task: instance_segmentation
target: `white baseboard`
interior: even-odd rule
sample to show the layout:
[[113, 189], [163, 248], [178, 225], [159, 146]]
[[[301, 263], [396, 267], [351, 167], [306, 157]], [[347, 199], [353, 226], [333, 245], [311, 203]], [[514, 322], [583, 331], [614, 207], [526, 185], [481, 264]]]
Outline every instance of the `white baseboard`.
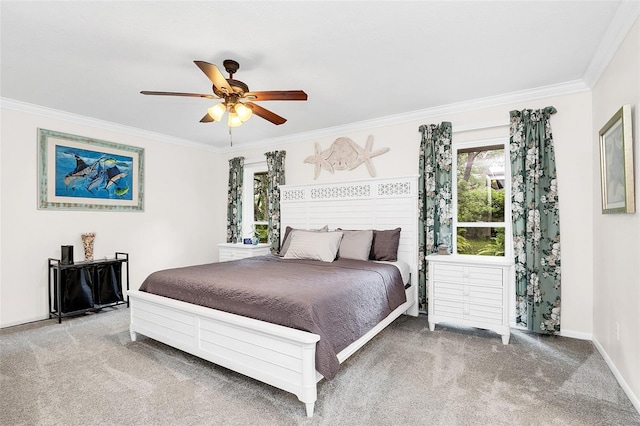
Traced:
[[640, 414], [640, 395], [635, 395], [632, 390], [626, 382], [621, 374], [611, 359], [608, 355], [603, 346], [599, 343], [597, 339], [593, 338], [592, 340], [594, 344], [604, 359], [620, 385], [628, 397], [635, 408]]
[[[573, 338], [581, 340], [587, 340], [591, 341], [593, 339], [593, 335], [590, 333], [581, 332], [572, 330], [569, 330], [562, 328], [559, 335], [565, 337]], [[525, 331], [529, 331], [527, 328], [516, 324], [513, 320], [510, 323], [510, 327], [513, 329]]]
[[0, 324], [0, 329], [26, 324], [30, 323], [49, 319], [49, 315], [44, 315], [46, 316], [42, 316], [32, 317], [15, 321]]
[[[635, 395], [613, 362], [597, 339], [593, 337], [593, 334], [571, 330], [561, 329], [560, 336], [584, 340], [591, 340], [607, 364], [609, 368], [637, 411], [640, 413], [640, 395]], [[510, 326], [515, 329], [526, 330], [525, 328], [517, 326], [513, 321]]]
[[572, 330], [569, 330], [561, 328], [560, 336], [578, 339], [581, 340], [593, 340], [593, 335], [590, 333], [581, 332]]

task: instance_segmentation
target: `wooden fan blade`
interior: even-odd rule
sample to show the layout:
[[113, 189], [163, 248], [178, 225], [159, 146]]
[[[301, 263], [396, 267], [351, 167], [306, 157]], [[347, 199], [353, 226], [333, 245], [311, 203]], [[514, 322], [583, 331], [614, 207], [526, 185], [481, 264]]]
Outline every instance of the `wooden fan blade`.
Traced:
[[202, 123], [207, 123], [215, 121], [213, 117], [207, 112], [204, 117], [199, 121]]
[[214, 95], [202, 94], [191, 93], [175, 92], [169, 92], [149, 91], [142, 91], [139, 93], [146, 95], [154, 95], [177, 96], [196, 97], [214, 99], [218, 99], [218, 97]]
[[292, 90], [288, 91], [265, 91], [249, 92], [245, 93], [243, 97], [255, 101], [283, 100], [291, 100], [306, 101], [308, 98], [307, 94], [301, 90]]
[[233, 92], [232, 88], [216, 66], [212, 64], [202, 61], [193, 61], [207, 76], [216, 88], [221, 91], [230, 94]]
[[246, 102], [243, 104], [252, 109], [253, 113], [264, 119], [271, 122], [276, 125], [284, 124], [287, 120], [284, 118], [256, 104], [250, 102]]

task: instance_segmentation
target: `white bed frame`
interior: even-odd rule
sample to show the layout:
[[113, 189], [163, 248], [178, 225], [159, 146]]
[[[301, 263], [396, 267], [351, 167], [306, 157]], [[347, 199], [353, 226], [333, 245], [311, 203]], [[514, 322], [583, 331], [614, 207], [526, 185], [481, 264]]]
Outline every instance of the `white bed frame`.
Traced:
[[[139, 333], [173, 347], [294, 394], [305, 404], [307, 417], [312, 417], [317, 396], [317, 382], [323, 378], [315, 369], [315, 347], [320, 337], [315, 334], [216, 310], [134, 290], [129, 290], [131, 317], [130, 332], [132, 341], [136, 341]], [[417, 203], [417, 176], [326, 184], [286, 185], [281, 187], [281, 217], [283, 233], [286, 226], [297, 228], [316, 228], [328, 225], [330, 229], [340, 227], [346, 229], [390, 229], [402, 227], [398, 257], [410, 266], [412, 286], [407, 289], [407, 301], [371, 330], [338, 354], [340, 364], [402, 314], [418, 316], [417, 262], [418, 258], [417, 245], [418, 208]]]

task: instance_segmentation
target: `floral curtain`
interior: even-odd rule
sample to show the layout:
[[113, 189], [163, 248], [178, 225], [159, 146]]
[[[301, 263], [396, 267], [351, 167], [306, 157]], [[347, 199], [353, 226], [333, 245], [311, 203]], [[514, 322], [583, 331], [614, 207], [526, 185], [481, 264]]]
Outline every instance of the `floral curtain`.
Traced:
[[267, 181], [268, 225], [268, 236], [271, 246], [271, 253], [278, 253], [280, 246], [280, 191], [279, 186], [285, 184], [285, 163], [286, 151], [275, 151], [265, 153], [267, 164]]
[[556, 164], [549, 117], [557, 111], [553, 106], [540, 110], [510, 111], [510, 155], [512, 179], [512, 213], [516, 282], [516, 323], [538, 333], [556, 334], [560, 332], [560, 238]]
[[228, 192], [227, 215], [227, 242], [231, 243], [235, 243], [242, 240], [242, 202], [244, 157], [237, 157], [229, 160], [229, 179]]
[[427, 292], [428, 266], [424, 257], [435, 252], [439, 244], [445, 244], [451, 247], [452, 237], [452, 152], [451, 148], [452, 134], [452, 126], [450, 122], [443, 122], [439, 125], [423, 125], [418, 128], [422, 135], [420, 150], [419, 167], [419, 248], [418, 271], [419, 293], [420, 310], [426, 311], [428, 296]]

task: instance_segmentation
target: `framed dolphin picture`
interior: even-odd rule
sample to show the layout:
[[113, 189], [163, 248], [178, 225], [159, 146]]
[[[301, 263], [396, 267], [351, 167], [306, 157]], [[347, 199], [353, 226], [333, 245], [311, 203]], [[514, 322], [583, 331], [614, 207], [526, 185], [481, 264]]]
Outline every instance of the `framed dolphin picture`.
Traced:
[[144, 211], [144, 149], [121, 144], [43, 129], [38, 129], [39, 158], [38, 162], [39, 184], [39, 209], [93, 210]]

